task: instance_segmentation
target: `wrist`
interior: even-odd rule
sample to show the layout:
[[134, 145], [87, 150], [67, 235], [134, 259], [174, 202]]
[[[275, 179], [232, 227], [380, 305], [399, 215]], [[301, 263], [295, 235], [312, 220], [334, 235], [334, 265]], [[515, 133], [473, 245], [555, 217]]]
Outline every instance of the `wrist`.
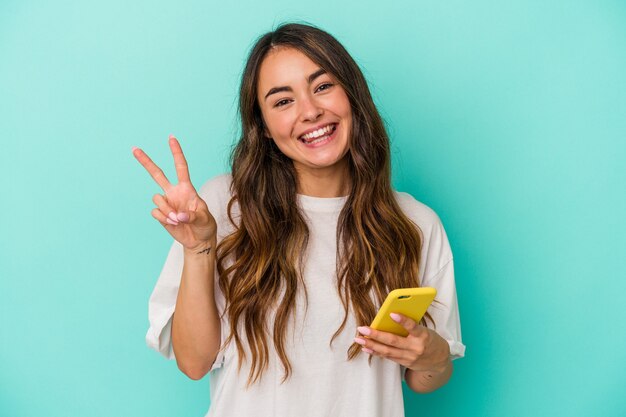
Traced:
[[450, 346], [448, 342], [436, 332], [432, 331], [433, 334], [436, 335], [436, 339], [438, 344], [438, 356], [437, 354], [439, 365], [434, 368], [440, 372], [446, 372], [451, 364], [450, 351]]
[[410, 369], [417, 372], [425, 372], [439, 374], [447, 372], [449, 367], [451, 364], [450, 351], [450, 347], [447, 341], [432, 329], [428, 329], [430, 336], [430, 342], [420, 361], [419, 365], [415, 369], [409, 368]]
[[433, 365], [431, 369], [428, 371], [431, 373], [439, 374], [443, 374], [447, 372], [449, 368], [452, 364], [451, 360], [448, 354], [444, 359], [437, 363]]
[[191, 248], [184, 247], [184, 253], [185, 257], [194, 257], [203, 256], [214, 255], [217, 244], [216, 245], [216, 240], [215, 238], [208, 241], [204, 241]]

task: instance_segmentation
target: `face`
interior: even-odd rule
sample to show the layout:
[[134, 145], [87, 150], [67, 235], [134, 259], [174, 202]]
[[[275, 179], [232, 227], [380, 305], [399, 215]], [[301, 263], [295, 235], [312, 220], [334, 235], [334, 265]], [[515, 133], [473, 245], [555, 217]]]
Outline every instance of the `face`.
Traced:
[[270, 52], [263, 61], [259, 70], [259, 78], [257, 88], [257, 97], [266, 127], [265, 134], [269, 140], [273, 140], [281, 151], [292, 160], [298, 173], [309, 172], [316, 170], [341, 170], [345, 165], [345, 156], [348, 151], [352, 117], [351, 107], [345, 91], [331, 74], [326, 73], [314, 62], [301, 52], [292, 48], [279, 48]]

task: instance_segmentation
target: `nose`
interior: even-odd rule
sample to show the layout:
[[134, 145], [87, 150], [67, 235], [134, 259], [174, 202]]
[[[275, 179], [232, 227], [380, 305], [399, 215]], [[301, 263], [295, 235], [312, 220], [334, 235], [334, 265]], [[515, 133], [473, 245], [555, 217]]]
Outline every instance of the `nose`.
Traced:
[[318, 119], [323, 113], [323, 109], [317, 104], [315, 100], [309, 97], [305, 97], [300, 100], [300, 113], [302, 121], [314, 121]]

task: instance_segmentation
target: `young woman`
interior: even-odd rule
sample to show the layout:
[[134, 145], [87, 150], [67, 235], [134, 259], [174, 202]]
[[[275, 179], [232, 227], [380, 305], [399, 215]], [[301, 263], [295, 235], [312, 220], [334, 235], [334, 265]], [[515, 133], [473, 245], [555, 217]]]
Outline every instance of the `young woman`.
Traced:
[[[208, 416], [403, 416], [402, 379], [414, 392], [431, 392], [446, 383], [452, 374], [451, 359], [463, 356], [451, 250], [442, 224], [435, 212], [408, 194], [394, 191], [390, 182], [389, 139], [359, 67], [334, 36], [310, 25], [286, 24], [260, 37], [250, 52], [242, 79], [239, 98], [242, 135], [232, 155], [232, 172], [207, 181], [197, 193], [191, 184], [184, 154], [176, 138], [169, 137], [179, 183], [171, 184], [144, 152], [135, 147], [132, 152], [165, 193], [155, 195], [153, 215], [175, 239], [150, 300], [147, 344], [177, 363], [182, 372], [196, 380], [210, 372], [211, 404]], [[438, 290], [437, 300], [420, 323], [398, 314], [392, 317], [410, 332], [406, 338], [368, 328], [384, 298], [392, 289], [430, 285]]]

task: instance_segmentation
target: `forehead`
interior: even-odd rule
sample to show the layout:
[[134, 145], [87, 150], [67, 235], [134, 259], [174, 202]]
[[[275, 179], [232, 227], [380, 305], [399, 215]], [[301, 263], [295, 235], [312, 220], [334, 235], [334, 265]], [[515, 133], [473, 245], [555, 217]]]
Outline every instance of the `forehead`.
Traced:
[[259, 95], [263, 95], [273, 87], [282, 86], [291, 86], [302, 82], [306, 83], [309, 75], [321, 67], [314, 62], [303, 53], [296, 49], [292, 48], [280, 47], [272, 50], [267, 54], [260, 65], [257, 88]]

